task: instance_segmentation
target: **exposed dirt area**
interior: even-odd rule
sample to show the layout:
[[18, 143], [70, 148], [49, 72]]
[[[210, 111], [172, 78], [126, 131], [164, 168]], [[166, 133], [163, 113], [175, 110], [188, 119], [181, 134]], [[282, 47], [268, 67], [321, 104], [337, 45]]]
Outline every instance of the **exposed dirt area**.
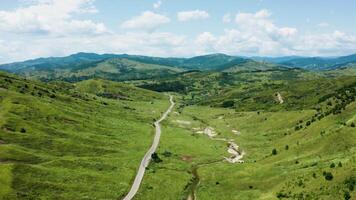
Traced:
[[189, 121], [180, 120], [176, 120], [177, 123], [181, 125], [191, 125], [191, 122]]
[[185, 155], [180, 158], [184, 161], [191, 162], [193, 158], [193, 157], [186, 155]]
[[192, 129], [197, 131], [195, 132], [199, 134], [204, 134], [209, 136], [211, 138], [215, 137], [217, 134], [214, 129], [215, 128], [209, 127], [204, 128], [203, 130], [195, 128], [196, 129]]
[[278, 91], [275, 95], [276, 95], [276, 100], [280, 103], [278, 104], [283, 104], [284, 102], [284, 100], [282, 96]]
[[239, 148], [239, 147], [236, 143], [232, 142], [229, 142], [228, 153], [232, 155], [231, 156], [227, 158], [226, 156], [225, 159], [226, 160], [230, 163], [244, 163], [244, 161], [242, 159], [245, 153], [240, 151]]
[[232, 134], [233, 133], [236, 135], [240, 135], [242, 133], [240, 131], [236, 130], [232, 130]]

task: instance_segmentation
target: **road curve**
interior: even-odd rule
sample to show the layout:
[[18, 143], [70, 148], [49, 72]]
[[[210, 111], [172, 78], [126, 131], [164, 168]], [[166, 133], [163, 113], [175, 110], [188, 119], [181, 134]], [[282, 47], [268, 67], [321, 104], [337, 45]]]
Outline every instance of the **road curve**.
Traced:
[[161, 117], [160, 119], [154, 122], [154, 125], [156, 129], [154, 139], [152, 144], [150, 148], [146, 153], [142, 160], [137, 173], [135, 179], [129, 192], [123, 199], [124, 200], [131, 200], [136, 194], [142, 181], [145, 171], [145, 170], [149, 163], [151, 159], [151, 155], [155, 152], [158, 146], [161, 134], [161, 129], [160, 122], [162, 122], [168, 115], [172, 110], [175, 104], [173, 100], [173, 96], [170, 95], [170, 101], [171, 105], [170, 106], [167, 110]]

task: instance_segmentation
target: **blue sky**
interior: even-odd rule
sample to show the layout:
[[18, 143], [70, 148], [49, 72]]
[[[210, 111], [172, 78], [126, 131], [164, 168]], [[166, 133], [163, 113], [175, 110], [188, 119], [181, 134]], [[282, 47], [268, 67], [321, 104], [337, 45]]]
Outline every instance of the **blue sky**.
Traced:
[[0, 63], [10, 62], [39, 57], [56, 56], [62, 56], [78, 52], [119, 53], [139, 54], [157, 56], [180, 56], [185, 57], [213, 53], [224, 53], [233, 55], [254, 56], [281, 56], [285, 55], [326, 56], [343, 55], [356, 53], [356, 27], [353, 19], [356, 19], [356, 1], [348, 0], [317, 0], [311, 1], [301, 0], [297, 1], [275, 0], [224, 0], [220, 1], [198, 0], [191, 1], [183, 0], [129, 0], [125, 1], [99, 0], [2, 0], [0, 6]]

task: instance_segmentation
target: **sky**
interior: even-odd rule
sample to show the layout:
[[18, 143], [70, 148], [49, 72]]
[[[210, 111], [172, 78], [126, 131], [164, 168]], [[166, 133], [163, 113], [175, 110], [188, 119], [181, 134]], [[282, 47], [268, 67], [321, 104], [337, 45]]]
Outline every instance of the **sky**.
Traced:
[[189, 57], [206, 54], [217, 53], [244, 56], [285, 56], [289, 55], [310, 56], [338, 56], [356, 53], [356, 0], [300, 0], [296, 1], [288, 0], [153, 0], [0, 0], [0, 63], [6, 63], [41, 57], [58, 56], [64, 56], [79, 52], [110, 53], [121, 53], [168, 57]]

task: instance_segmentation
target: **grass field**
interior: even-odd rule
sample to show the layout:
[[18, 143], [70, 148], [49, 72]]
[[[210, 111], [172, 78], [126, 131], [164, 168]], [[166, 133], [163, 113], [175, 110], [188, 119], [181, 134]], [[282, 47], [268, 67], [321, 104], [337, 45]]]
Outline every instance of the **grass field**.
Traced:
[[[301, 120], [305, 121], [315, 114], [315, 110], [267, 112], [237, 112], [232, 109], [214, 108], [203, 106], [191, 106], [185, 107], [171, 116], [165, 127], [160, 146], [159, 155], [163, 161], [159, 163], [154, 163], [146, 175], [137, 199], [186, 199], [191, 184], [194, 180], [191, 169], [197, 168], [200, 181], [196, 191], [197, 199], [344, 199], [346, 195], [356, 196], [355, 191], [349, 189], [348, 181], [355, 181], [356, 129], [349, 124], [355, 119], [356, 104], [352, 103], [340, 114], [326, 117], [301, 130], [295, 131], [294, 126]], [[228, 156], [227, 149], [227, 142], [212, 140], [207, 135], [195, 133], [197, 127], [202, 127], [212, 126], [218, 133], [217, 138], [225, 138], [234, 139], [241, 148], [246, 153], [243, 164], [234, 164], [224, 161], [224, 156]], [[328, 171], [333, 175], [332, 180], [326, 180], [325, 175]], [[237, 136], [232, 130], [237, 130], [241, 133]], [[272, 155], [273, 148], [277, 151], [277, 155]], [[167, 152], [171, 153], [167, 158]]]
[[[0, 72], [0, 199], [120, 199], [128, 192], [142, 158], [152, 141], [154, 130], [152, 124], [169, 106], [168, 95], [132, 86], [137, 85], [148, 87], [157, 86], [161, 89], [169, 89], [183, 83], [182, 91], [174, 93], [176, 104], [174, 110], [162, 124], [162, 134], [156, 158], [148, 166], [144, 179], [135, 199], [247, 199], [314, 199], [327, 200], [355, 198], [356, 173], [356, 104], [355, 99], [356, 85], [354, 76], [346, 76], [342, 72], [312, 73], [297, 70], [241, 73], [191, 72], [176, 77], [170, 76], [161, 80], [135, 81], [129, 84], [97, 79], [92, 79], [74, 83], [57, 81], [46, 83], [26, 79]], [[244, 154], [242, 163], [229, 163], [226, 158], [231, 156], [229, 149], [232, 142], [236, 143]], [[276, 99], [277, 91], [283, 97], [282, 104]]]
[[[0, 128], [0, 170], [1, 174], [0, 183], [0, 199], [116, 199], [126, 193], [134, 176], [140, 160], [150, 145], [153, 134], [152, 122], [169, 106], [168, 98], [164, 95], [153, 92], [112, 84], [121, 95], [125, 95], [125, 100], [102, 98], [90, 93], [91, 88], [95, 87], [96, 92], [99, 86], [110, 85], [110, 82], [97, 80], [80, 83], [71, 88], [65, 84], [55, 83], [47, 85], [22, 79], [4, 74], [0, 74]], [[108, 95], [110, 89], [106, 87]], [[78, 91], [89, 91], [84, 93]]]

